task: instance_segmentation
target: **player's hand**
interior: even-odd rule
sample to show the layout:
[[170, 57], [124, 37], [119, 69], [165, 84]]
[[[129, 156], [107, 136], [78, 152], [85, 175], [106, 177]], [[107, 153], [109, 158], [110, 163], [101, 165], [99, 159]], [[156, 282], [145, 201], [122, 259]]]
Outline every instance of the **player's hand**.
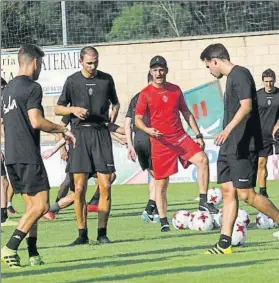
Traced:
[[64, 146], [60, 148], [60, 158], [65, 161], [69, 160], [68, 159], [68, 153], [65, 147], [66, 146]]
[[76, 146], [76, 139], [72, 132], [68, 130], [63, 133], [64, 139], [65, 139], [67, 144], [69, 144], [71, 141], [73, 144], [73, 148], [77, 147]]
[[197, 139], [196, 138], [196, 142], [203, 150], [205, 148], [205, 144], [203, 139], [201, 138]]
[[111, 123], [115, 123], [116, 119], [117, 119], [119, 110], [115, 107], [114, 107], [110, 114], [109, 118], [109, 122]]
[[43, 159], [47, 159], [51, 157], [56, 151], [54, 147], [49, 149], [48, 149], [42, 152], [41, 155]]
[[159, 138], [159, 137], [163, 136], [163, 134], [154, 128], [148, 128], [146, 132], [151, 136], [155, 138]]
[[218, 146], [222, 145], [227, 139], [230, 133], [228, 130], [225, 129], [219, 133], [215, 138], [214, 140], [214, 144]]
[[88, 117], [89, 113], [89, 110], [81, 107], [73, 107], [72, 113], [77, 117], [82, 120], [84, 120]]
[[128, 159], [133, 161], [134, 163], [136, 160], [136, 153], [133, 146], [129, 147], [128, 148]]
[[119, 142], [121, 145], [125, 145], [127, 148], [127, 139], [125, 135], [120, 135], [119, 137], [118, 135]]

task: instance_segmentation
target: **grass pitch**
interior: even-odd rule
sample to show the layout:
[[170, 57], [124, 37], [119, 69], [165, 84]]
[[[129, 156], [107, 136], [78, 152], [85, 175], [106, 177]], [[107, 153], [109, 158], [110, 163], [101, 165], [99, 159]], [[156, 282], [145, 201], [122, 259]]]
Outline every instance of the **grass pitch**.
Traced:
[[[38, 242], [39, 252], [46, 264], [39, 267], [29, 267], [25, 240], [21, 245], [19, 253], [24, 268], [19, 270], [11, 269], [2, 264], [1, 273], [3, 282], [16, 283], [23, 282], [42, 283], [46, 282], [57, 283], [130, 282], [140, 282], [149, 283], [162, 282], [180, 282], [195, 283], [199, 282], [214, 283], [235, 283], [258, 282], [279, 283], [279, 251], [279, 241], [273, 238], [272, 233], [277, 230], [260, 230], [254, 227], [248, 228], [247, 240], [244, 246], [235, 248], [232, 255], [219, 256], [203, 255], [204, 251], [218, 240], [219, 230], [214, 230], [207, 232], [201, 232], [186, 230], [180, 231], [173, 229], [168, 233], [161, 233], [159, 224], [143, 223], [140, 218], [148, 197], [146, 185], [113, 186], [113, 202], [108, 229], [108, 235], [114, 244], [100, 246], [92, 245], [77, 247], [67, 247], [78, 235], [73, 207], [61, 211], [53, 221], [39, 220], [39, 238]], [[170, 184], [168, 191], [168, 204], [169, 218], [176, 210], [185, 209], [192, 211], [196, 211], [199, 203], [193, 200], [197, 195], [197, 184], [185, 183], [183, 184]], [[279, 181], [273, 181], [268, 184], [270, 199], [279, 207]], [[97, 213], [89, 213], [88, 218], [89, 237], [95, 241], [96, 235]], [[23, 202], [20, 196], [15, 196], [14, 205], [19, 213], [15, 216], [11, 216], [11, 220], [17, 221], [24, 210]], [[5, 245], [15, 227], [8, 226], [2, 228], [1, 239], [1, 246]], [[240, 207], [247, 210], [253, 223], [255, 223], [256, 210], [241, 202]], [[56, 196], [57, 188], [52, 188], [51, 193], [52, 204]], [[88, 196], [89, 198], [93, 190], [90, 186]]]

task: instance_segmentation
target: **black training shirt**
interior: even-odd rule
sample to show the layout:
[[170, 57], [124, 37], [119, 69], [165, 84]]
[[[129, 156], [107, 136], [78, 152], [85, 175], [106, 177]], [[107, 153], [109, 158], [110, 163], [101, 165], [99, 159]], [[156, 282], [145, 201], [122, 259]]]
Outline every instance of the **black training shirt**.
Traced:
[[59, 105], [68, 106], [81, 107], [85, 108], [89, 110], [89, 116], [85, 120], [81, 120], [75, 116], [71, 117], [71, 121], [74, 127], [85, 123], [93, 123], [100, 124], [108, 122], [109, 118], [108, 116], [109, 112], [110, 102], [114, 105], [118, 103], [118, 100], [113, 79], [110, 75], [98, 70], [96, 76], [92, 78], [88, 78], [84, 77], [80, 71], [68, 77], [64, 85], [62, 93], [57, 103]]
[[5, 136], [5, 161], [7, 165], [17, 163], [36, 164], [42, 162], [40, 151], [40, 130], [33, 128], [30, 122], [28, 114], [28, 110], [35, 108], [41, 110], [43, 116], [42, 97], [42, 89], [40, 85], [28, 77], [26, 76], [18, 76], [8, 83], [6, 87], [3, 91], [3, 113]]
[[261, 124], [262, 133], [264, 142], [271, 142], [273, 141], [272, 134], [273, 128], [277, 121], [279, 117], [279, 89], [277, 88], [276, 87], [272, 93], [266, 93], [264, 88], [261, 89], [257, 91], [258, 106]]
[[225, 94], [224, 95], [224, 117], [223, 128], [225, 128], [232, 120], [240, 107], [240, 101], [246, 99], [252, 99], [252, 111], [232, 130], [224, 144], [220, 148], [220, 154], [226, 154], [224, 155], [232, 154], [239, 157], [248, 155], [250, 151], [257, 151], [262, 148], [262, 139], [260, 121], [258, 110], [257, 98], [257, 94], [254, 80], [249, 70], [240, 66], [234, 66], [227, 78]]
[[[141, 130], [138, 129], [135, 125], [135, 111], [137, 103], [140, 93], [138, 93], [131, 99], [128, 110], [126, 114], [126, 117], [131, 118], [133, 130], [135, 134], [134, 140], [137, 141], [144, 141], [149, 140], [149, 135]], [[145, 126], [146, 125], [148, 125], [148, 119], [145, 114], [144, 119]]]

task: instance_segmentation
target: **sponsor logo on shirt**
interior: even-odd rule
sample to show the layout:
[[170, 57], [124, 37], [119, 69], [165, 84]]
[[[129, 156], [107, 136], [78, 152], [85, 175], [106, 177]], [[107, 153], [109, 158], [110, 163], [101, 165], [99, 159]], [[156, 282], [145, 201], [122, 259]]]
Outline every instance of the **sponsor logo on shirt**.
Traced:
[[4, 104], [3, 108], [4, 112], [4, 114], [6, 114], [15, 109], [16, 108], [17, 108], [16, 100], [15, 99], [11, 100], [11, 96], [9, 96], [9, 100], [8, 105]]
[[248, 179], [240, 179], [237, 181], [242, 182], [248, 182], [250, 180]]

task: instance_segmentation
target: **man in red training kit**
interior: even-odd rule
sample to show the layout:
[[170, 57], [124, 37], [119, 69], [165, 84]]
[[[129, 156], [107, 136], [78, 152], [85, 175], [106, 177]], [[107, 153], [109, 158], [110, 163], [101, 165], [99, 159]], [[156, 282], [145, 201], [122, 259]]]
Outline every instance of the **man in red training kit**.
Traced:
[[[191, 164], [194, 164], [198, 169], [198, 182], [200, 194], [200, 200], [199, 209], [203, 211], [208, 211], [215, 214], [218, 210], [213, 204], [207, 203], [207, 194], [209, 178], [209, 170], [208, 159], [203, 150], [204, 146], [203, 136], [200, 132], [194, 117], [186, 105], [181, 89], [177, 86], [166, 81], [166, 76], [168, 72], [167, 63], [165, 59], [161, 56], [155, 56], [150, 63], [150, 72], [152, 76], [152, 83], [142, 90], [137, 103], [135, 122], [138, 128], [151, 136], [151, 151], [155, 182], [156, 182], [156, 203], [158, 208], [160, 219], [162, 232], [166, 232], [170, 231], [169, 224], [167, 218], [167, 203], [166, 192], [170, 175], [172, 175], [178, 172], [178, 158], [185, 169]], [[192, 129], [196, 136], [196, 142], [184, 131], [180, 117], [180, 112]], [[150, 118], [150, 127], [144, 124], [143, 118], [147, 111]]]

